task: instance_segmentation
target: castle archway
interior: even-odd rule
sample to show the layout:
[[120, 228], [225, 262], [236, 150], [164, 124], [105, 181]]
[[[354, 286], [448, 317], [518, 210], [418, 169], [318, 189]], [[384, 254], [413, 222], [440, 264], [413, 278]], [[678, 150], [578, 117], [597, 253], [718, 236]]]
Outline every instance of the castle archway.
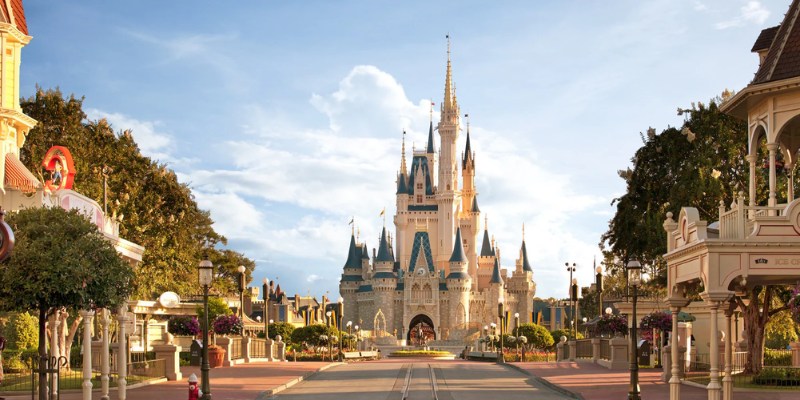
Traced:
[[412, 318], [409, 324], [409, 329], [407, 335], [407, 340], [409, 344], [422, 345], [436, 339], [436, 335], [433, 322], [428, 315], [420, 314]]

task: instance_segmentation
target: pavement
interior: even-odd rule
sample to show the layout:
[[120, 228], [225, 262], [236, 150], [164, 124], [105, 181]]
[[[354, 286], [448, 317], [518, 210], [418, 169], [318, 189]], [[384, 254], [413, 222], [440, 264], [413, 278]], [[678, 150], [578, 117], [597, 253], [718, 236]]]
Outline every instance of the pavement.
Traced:
[[[255, 362], [248, 364], [242, 364], [231, 367], [214, 368], [210, 370], [210, 383], [212, 398], [216, 400], [253, 400], [259, 397], [265, 398], [274, 391], [282, 390], [289, 384], [293, 384], [318, 371], [339, 364], [326, 362]], [[182, 367], [183, 380], [179, 381], [171, 381], [127, 389], [127, 400], [188, 399], [188, 377], [193, 373], [200, 377], [199, 367]], [[82, 399], [81, 391], [77, 390], [63, 391], [60, 395], [60, 400], [75, 400]], [[30, 394], [18, 396], [2, 396], [9, 400], [30, 399]], [[110, 399], [118, 400], [116, 388], [111, 388]], [[93, 391], [93, 399], [100, 399], [101, 395], [99, 391]]]
[[[335, 376], [330, 380], [315, 373], [342, 364], [325, 362], [290, 362], [278, 363], [256, 362], [211, 370], [211, 392], [214, 400], [244, 400], [265, 399], [313, 376], [313, 380], [324, 379], [327, 387], [342, 385], [350, 378], [358, 379], [359, 371], [380, 370], [381, 364], [392, 361], [386, 360], [382, 362], [364, 362], [352, 364], [330, 370]], [[590, 362], [532, 362], [528, 363], [508, 363], [504, 368], [518, 370], [531, 377], [530, 386], [552, 389], [562, 397], [589, 400], [626, 399], [628, 394], [630, 373], [626, 370], [612, 371]], [[438, 360], [426, 360], [438, 370], [436, 375], [445, 381], [445, 389], [458, 398], [468, 395], [469, 391], [458, 391], [457, 387], [467, 383], [483, 380], [488, 384], [500, 383], [504, 378], [480, 370], [470, 371], [482, 363], [474, 362]], [[126, 390], [128, 400], [188, 399], [188, 376], [194, 373], [200, 376], [199, 367], [182, 367], [183, 381], [158, 383]], [[669, 385], [660, 381], [661, 369], [641, 369], [639, 373], [641, 398], [648, 400], [669, 400]], [[796, 390], [762, 390], [734, 389], [734, 399], [761, 400], [800, 400], [800, 392]], [[681, 389], [681, 400], [707, 400], [708, 396], [705, 388], [682, 384]], [[64, 400], [77, 400], [82, 398], [80, 390], [63, 391], [60, 397]], [[30, 399], [30, 393], [3, 397], [9, 400]], [[118, 399], [116, 389], [111, 388], [110, 399]], [[361, 387], [354, 392], [365, 391], [366, 385], [349, 386], [354, 388]], [[393, 382], [398, 375], [392, 371], [387, 377]], [[99, 400], [100, 392], [95, 389], [92, 397]], [[463, 375], [468, 378], [460, 384], [456, 381]], [[285, 397], [290, 399], [294, 390], [288, 390]], [[495, 386], [495, 390], [505, 390], [500, 386]]]
[[[528, 363], [512, 363], [506, 364], [511, 368], [518, 369], [532, 376], [537, 377], [556, 387], [576, 395], [580, 399], [589, 400], [626, 399], [629, 391], [630, 374], [629, 370], [619, 370], [613, 371], [589, 362], [532, 362]], [[661, 369], [640, 369], [639, 375], [641, 398], [649, 400], [669, 400], [669, 384], [660, 381]], [[800, 391], [794, 390], [760, 390], [734, 389], [734, 399], [761, 400], [795, 400], [800, 399]], [[681, 384], [681, 400], [708, 400], [708, 395], [706, 389], [688, 384]]]

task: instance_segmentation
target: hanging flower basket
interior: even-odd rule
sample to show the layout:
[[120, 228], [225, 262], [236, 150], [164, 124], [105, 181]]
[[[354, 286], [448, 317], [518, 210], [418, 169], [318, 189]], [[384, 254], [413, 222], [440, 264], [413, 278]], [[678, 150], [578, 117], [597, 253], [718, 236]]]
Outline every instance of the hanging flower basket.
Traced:
[[640, 327], [646, 329], [657, 329], [663, 332], [667, 332], [671, 331], [672, 327], [672, 318], [671, 314], [659, 311], [657, 311], [643, 317], [641, 321]]
[[213, 330], [216, 334], [223, 335], [238, 335], [242, 333], [243, 329], [243, 323], [237, 316], [233, 315], [223, 315], [216, 318], [213, 323]]
[[606, 314], [602, 316], [597, 322], [592, 329], [592, 333], [596, 335], [605, 335], [614, 336], [627, 334], [628, 329], [627, 322], [627, 318], [623, 315]]

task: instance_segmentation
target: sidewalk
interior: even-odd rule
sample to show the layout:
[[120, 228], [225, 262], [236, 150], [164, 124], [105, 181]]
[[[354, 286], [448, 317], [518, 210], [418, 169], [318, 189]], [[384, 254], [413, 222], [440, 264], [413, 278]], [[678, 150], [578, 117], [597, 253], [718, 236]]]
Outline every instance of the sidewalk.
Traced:
[[[630, 372], [626, 370], [610, 370], [589, 362], [548, 362], [532, 362], [530, 363], [509, 363], [512, 368], [516, 368], [575, 394], [586, 400], [626, 399], [629, 390]], [[640, 369], [639, 374], [641, 397], [648, 400], [669, 400], [669, 384], [660, 381], [661, 369]], [[762, 400], [795, 400], [800, 398], [800, 393], [796, 391], [765, 390], [761, 391], [736, 389], [734, 393], [733, 399]], [[707, 391], [703, 388], [681, 384], [681, 400], [708, 400]]]
[[[334, 365], [328, 362], [255, 362], [248, 364], [242, 364], [231, 367], [217, 368], [210, 369], [210, 384], [212, 397], [216, 400], [252, 400], [257, 398], [262, 392], [278, 388], [299, 378]], [[194, 372], [200, 380], [200, 372], [199, 367], [182, 367], [183, 380], [179, 381], [174, 381], [155, 384], [127, 390], [127, 400], [188, 399], [188, 377]], [[81, 390], [60, 393], [61, 400], [77, 400], [82, 399]], [[5, 396], [7, 400], [30, 399], [30, 394], [20, 396]], [[109, 395], [110, 399], [114, 400], [118, 399], [116, 388], [111, 388]], [[101, 396], [100, 391], [95, 390], [92, 397], [98, 400]]]

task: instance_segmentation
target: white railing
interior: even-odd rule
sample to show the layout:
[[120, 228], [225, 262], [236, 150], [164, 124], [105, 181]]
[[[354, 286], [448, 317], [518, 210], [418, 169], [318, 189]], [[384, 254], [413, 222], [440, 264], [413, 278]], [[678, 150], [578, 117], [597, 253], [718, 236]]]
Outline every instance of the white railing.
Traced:
[[735, 202], [731, 205], [731, 209], [727, 210], [724, 203], [720, 202], [719, 211], [719, 239], [742, 239], [746, 238], [747, 234], [752, 231], [755, 224], [755, 220], [763, 217], [782, 216], [786, 209], [786, 204], [775, 206], [746, 206], [743, 194], [740, 192]]

